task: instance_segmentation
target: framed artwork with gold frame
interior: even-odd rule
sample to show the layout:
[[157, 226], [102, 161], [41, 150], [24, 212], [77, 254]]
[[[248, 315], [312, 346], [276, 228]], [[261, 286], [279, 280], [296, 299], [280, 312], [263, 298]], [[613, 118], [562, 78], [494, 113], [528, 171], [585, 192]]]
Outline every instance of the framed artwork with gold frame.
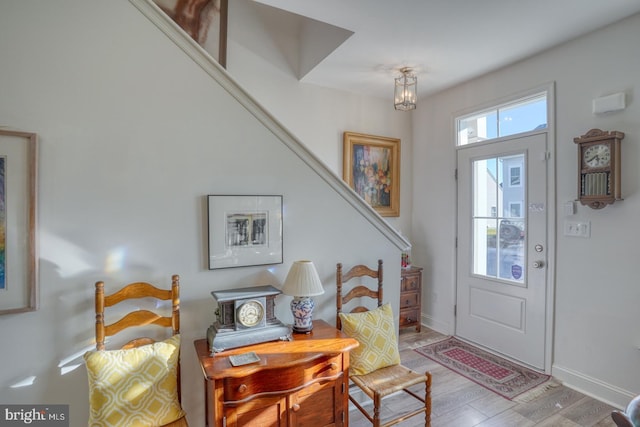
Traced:
[[400, 213], [400, 139], [394, 138], [370, 135], [352, 132], [344, 132], [343, 139], [343, 178], [348, 185], [374, 209], [382, 216], [397, 217]]
[[228, 0], [153, 0], [155, 4], [186, 32], [201, 46], [216, 59], [221, 66], [226, 68], [227, 44]]

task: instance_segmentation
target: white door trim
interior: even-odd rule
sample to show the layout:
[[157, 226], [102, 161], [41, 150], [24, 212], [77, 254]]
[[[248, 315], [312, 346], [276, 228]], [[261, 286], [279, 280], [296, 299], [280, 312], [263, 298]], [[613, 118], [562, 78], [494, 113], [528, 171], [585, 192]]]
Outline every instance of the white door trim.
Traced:
[[[478, 111], [490, 105], [497, 105], [505, 103], [509, 100], [513, 100], [522, 98], [529, 94], [547, 91], [547, 127], [546, 131], [548, 144], [547, 149], [547, 184], [548, 188], [547, 209], [547, 261], [546, 276], [547, 284], [546, 307], [545, 356], [544, 372], [550, 375], [552, 370], [553, 362], [555, 319], [555, 275], [557, 235], [556, 236], [557, 223], [556, 161], [555, 91], [555, 82], [552, 81], [532, 89], [505, 97], [454, 113], [452, 117], [452, 134], [455, 145], [457, 131], [455, 118], [473, 111]], [[458, 281], [457, 272], [457, 247], [454, 251], [455, 262], [453, 267], [454, 287], [454, 305], [457, 294], [457, 285]], [[458, 186], [456, 182], [456, 195], [454, 202], [455, 221], [453, 226], [457, 242], [458, 204]], [[457, 151], [460, 147], [454, 147], [454, 164], [457, 164]], [[453, 330], [455, 335], [456, 322], [454, 317]]]

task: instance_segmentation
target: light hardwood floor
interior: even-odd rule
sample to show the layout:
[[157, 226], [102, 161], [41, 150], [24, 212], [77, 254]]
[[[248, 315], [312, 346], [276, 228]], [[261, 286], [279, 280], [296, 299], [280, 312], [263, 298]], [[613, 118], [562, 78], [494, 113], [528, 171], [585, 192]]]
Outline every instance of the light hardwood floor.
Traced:
[[[532, 400], [522, 403], [506, 399], [465, 378], [417, 353], [413, 349], [444, 338], [438, 333], [422, 326], [422, 332], [418, 333], [412, 328], [400, 330], [400, 350], [403, 364], [419, 372], [429, 370], [432, 374], [432, 427], [526, 427], [533, 426], [556, 427], [616, 427], [610, 416], [613, 407], [561, 385], [551, 388]], [[385, 401], [385, 411], [397, 411], [406, 406], [411, 400], [401, 395], [396, 398], [392, 397]], [[370, 425], [352, 404], [350, 412], [350, 426], [357, 427]], [[424, 417], [418, 416], [397, 425], [401, 427], [424, 426]]]

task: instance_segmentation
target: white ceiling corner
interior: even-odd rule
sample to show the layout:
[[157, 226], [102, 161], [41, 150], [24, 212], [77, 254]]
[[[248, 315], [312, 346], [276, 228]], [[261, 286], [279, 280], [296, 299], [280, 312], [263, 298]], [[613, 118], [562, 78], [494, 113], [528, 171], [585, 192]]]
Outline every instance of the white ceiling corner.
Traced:
[[640, 1], [633, 0], [398, 0], [249, 0], [252, 4], [261, 9], [261, 14], [290, 64], [293, 74], [306, 83], [388, 99], [393, 93], [393, 77], [398, 77], [400, 68], [406, 66], [416, 69], [419, 96], [426, 96], [521, 60], [640, 12]]
[[333, 25], [277, 8], [254, 2], [256, 11], [266, 30], [272, 38], [283, 57], [286, 58], [291, 70], [298, 80], [302, 80], [306, 75], [350, 37], [354, 32]]

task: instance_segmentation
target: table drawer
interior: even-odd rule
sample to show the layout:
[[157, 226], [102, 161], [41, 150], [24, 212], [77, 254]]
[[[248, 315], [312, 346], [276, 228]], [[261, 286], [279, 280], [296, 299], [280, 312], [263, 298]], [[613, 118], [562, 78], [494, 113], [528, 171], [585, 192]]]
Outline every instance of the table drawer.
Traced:
[[419, 293], [417, 292], [402, 292], [400, 296], [400, 308], [402, 309], [404, 308], [415, 307], [419, 305]]
[[415, 308], [416, 309], [409, 309], [401, 310], [400, 313], [399, 323], [401, 327], [404, 326], [419, 323], [419, 315], [420, 317], [419, 309]]
[[342, 372], [342, 354], [334, 356], [325, 356], [320, 359], [316, 359], [301, 363], [300, 366], [269, 369], [257, 372], [247, 377], [224, 379], [224, 402], [245, 401], [263, 393], [287, 393], [298, 388], [326, 379], [338, 378]]
[[420, 289], [420, 276], [418, 275], [412, 275], [402, 278], [401, 285], [401, 291], [416, 291]]

